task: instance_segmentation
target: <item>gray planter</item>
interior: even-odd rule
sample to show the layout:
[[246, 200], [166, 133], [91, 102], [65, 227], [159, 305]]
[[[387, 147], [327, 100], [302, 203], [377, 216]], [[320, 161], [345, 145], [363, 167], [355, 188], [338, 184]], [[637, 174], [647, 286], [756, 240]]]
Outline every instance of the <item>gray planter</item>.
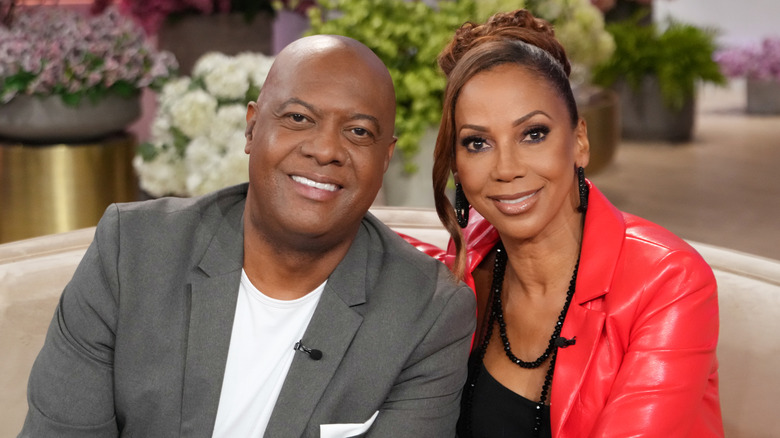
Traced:
[[124, 129], [139, 118], [141, 111], [139, 97], [125, 98], [111, 94], [95, 102], [83, 98], [77, 107], [67, 106], [58, 95], [42, 97], [25, 95], [17, 95], [8, 103], [0, 106], [0, 137], [11, 140], [32, 143], [55, 143], [59, 142], [66, 143], [89, 141], [101, 138]]
[[432, 181], [433, 153], [438, 132], [438, 125], [427, 129], [420, 141], [420, 148], [413, 161], [418, 167], [417, 173], [409, 174], [404, 169], [404, 164], [401, 159], [400, 151], [396, 150], [384, 176], [382, 189], [384, 197], [383, 204], [390, 206], [422, 207], [433, 208], [434, 204]]
[[780, 114], [780, 81], [774, 80], [766, 80], [747, 78], [747, 112], [751, 114]]
[[694, 125], [695, 105], [694, 97], [687, 99], [681, 109], [677, 110], [667, 107], [663, 101], [657, 79], [653, 76], [646, 76], [636, 91], [627, 83], [622, 80], [615, 83], [614, 88], [620, 97], [621, 135], [623, 139], [655, 141], [686, 142], [691, 139]]

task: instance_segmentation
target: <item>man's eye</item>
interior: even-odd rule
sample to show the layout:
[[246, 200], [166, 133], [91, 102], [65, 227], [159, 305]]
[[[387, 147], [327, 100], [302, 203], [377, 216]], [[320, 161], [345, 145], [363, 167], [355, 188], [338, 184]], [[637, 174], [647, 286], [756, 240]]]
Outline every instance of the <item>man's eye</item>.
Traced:
[[290, 117], [293, 121], [298, 122], [302, 122], [306, 120], [306, 118], [304, 115], [297, 113], [293, 114], [291, 114]]
[[352, 130], [354, 134], [355, 134], [358, 136], [365, 136], [369, 135], [369, 131], [363, 128], [353, 128]]

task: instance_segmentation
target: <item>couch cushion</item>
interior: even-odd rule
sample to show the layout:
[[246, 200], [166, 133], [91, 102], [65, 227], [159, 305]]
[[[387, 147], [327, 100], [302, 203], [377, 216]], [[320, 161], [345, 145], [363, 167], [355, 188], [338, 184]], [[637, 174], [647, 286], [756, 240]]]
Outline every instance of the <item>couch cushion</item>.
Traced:
[[[690, 242], [713, 268], [718, 283], [721, 325], [719, 346], [721, 402], [726, 436], [769, 436], [780, 429], [780, 417], [774, 413], [780, 382], [776, 370], [780, 368], [780, 268], [780, 262], [695, 242]], [[81, 230], [0, 245], [0, 350], [3, 358], [0, 365], [0, 436], [14, 436], [20, 430], [26, 411], [26, 385], [31, 366], [42, 345], [45, 334], [60, 295], [93, 237], [94, 227]], [[390, 207], [374, 207], [371, 211], [381, 220], [397, 231], [441, 247], [447, 244], [448, 234], [441, 226], [435, 211], [428, 209], [405, 209]]]

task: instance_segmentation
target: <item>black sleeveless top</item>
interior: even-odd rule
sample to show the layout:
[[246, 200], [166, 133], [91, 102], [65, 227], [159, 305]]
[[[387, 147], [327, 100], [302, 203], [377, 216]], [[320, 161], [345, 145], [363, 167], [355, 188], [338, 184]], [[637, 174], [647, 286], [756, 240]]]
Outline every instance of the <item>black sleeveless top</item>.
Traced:
[[[537, 408], [537, 403], [527, 399], [505, 387], [491, 376], [483, 364], [473, 368], [479, 370], [473, 393], [471, 412], [462, 412], [462, 415], [471, 415], [471, 425], [474, 438], [513, 438], [532, 437]], [[545, 405], [542, 409], [542, 427], [540, 437], [545, 438], [551, 438], [550, 417], [550, 407]], [[463, 431], [463, 417], [458, 424], [458, 437], [467, 438]]]

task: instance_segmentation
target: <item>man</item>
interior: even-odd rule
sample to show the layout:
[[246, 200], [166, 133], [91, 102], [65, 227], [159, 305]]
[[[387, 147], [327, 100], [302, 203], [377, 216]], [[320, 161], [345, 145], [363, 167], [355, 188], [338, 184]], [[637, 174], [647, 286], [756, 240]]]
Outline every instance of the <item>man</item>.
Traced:
[[167, 199], [109, 207], [97, 229], [95, 239], [62, 296], [44, 346], [31, 372], [28, 393], [29, 411], [21, 436], [219, 436], [314, 437], [367, 435], [372, 437], [453, 436], [475, 315], [473, 292], [455, 283], [445, 267], [409, 246], [367, 212], [379, 188], [394, 147], [394, 95], [390, 74], [378, 58], [362, 44], [344, 37], [316, 36], [298, 40], [279, 54], [256, 103], [248, 105], [245, 151], [250, 155], [250, 183], [193, 199]]

